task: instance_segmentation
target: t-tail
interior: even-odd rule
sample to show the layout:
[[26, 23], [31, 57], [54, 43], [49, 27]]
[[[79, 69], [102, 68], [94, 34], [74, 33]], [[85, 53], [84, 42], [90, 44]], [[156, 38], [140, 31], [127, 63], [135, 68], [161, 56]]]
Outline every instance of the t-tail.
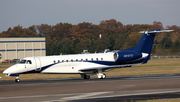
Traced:
[[[174, 30], [163, 30], [157, 29], [159, 30], [145, 31], [141, 31], [138, 33], [143, 33], [143, 35], [138, 43], [135, 47], [124, 50], [117, 52], [115, 56], [116, 57], [116, 60], [119, 63], [147, 63], [148, 60], [150, 60], [150, 57], [153, 44], [154, 40], [154, 36], [155, 37], [157, 33], [164, 32], [170, 32]], [[116, 56], [118, 56], [117, 58]]]

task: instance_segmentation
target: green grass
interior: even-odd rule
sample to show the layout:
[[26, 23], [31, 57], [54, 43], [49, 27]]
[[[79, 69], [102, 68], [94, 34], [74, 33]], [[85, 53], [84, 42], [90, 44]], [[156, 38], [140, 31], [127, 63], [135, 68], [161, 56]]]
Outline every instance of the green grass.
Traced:
[[[141, 75], [146, 75], [163, 74], [179, 74], [180, 72], [180, 58], [169, 58], [165, 59], [154, 59], [150, 60], [147, 64], [139, 65], [134, 66], [125, 68], [120, 68], [116, 69], [106, 72], [105, 73], [107, 77], [110, 76], [124, 76]], [[81, 76], [78, 74], [22, 74], [21, 76], [20, 74], [20, 79], [23, 80], [41, 79], [48, 79], [65, 78], [77, 78]], [[8, 77], [7, 77], [2, 73], [4, 70], [14, 64], [0, 64], [0, 81], [7, 80], [14, 80], [14, 78]], [[96, 77], [98, 76], [93, 76]]]

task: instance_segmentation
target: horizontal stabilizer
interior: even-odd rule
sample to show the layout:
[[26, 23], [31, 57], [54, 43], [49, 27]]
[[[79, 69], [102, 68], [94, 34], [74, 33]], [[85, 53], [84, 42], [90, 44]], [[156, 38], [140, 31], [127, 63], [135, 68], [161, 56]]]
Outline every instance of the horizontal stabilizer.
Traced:
[[157, 30], [147, 31], [140, 31], [139, 33], [151, 34], [164, 32], [170, 32], [174, 30], [159, 30], [161, 29]]

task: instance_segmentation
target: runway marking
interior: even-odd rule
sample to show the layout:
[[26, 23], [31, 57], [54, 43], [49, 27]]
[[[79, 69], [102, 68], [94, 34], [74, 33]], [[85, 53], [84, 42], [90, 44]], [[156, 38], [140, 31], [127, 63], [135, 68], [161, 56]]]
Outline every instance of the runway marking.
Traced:
[[[114, 91], [100, 92], [84, 93], [80, 93], [64, 94], [60, 94], [44, 95], [40, 95], [28, 96], [24, 96], [8, 97], [0, 97], [0, 100], [9, 99], [15, 99], [30, 98], [48, 97], [59, 97], [60, 99], [58, 100], [44, 101], [45, 102], [60, 101], [75, 100], [87, 99], [100, 98], [116, 97], [128, 96], [139, 95], [159, 94], [166, 93], [180, 92], [180, 88], [176, 88], [178, 89], [159, 89], [155, 90], [157, 89], [149, 90], [141, 90], [125, 91]], [[63, 98], [60, 98], [61, 97]]]
[[73, 100], [82, 99], [93, 96], [102, 94], [111, 93], [113, 92], [94, 92], [92, 93], [86, 93], [79, 95], [68, 97], [61, 98], [61, 100]]
[[[92, 94], [90, 93], [85, 93], [82, 95], [77, 95], [70, 97], [68, 97], [60, 98], [60, 100], [56, 100], [44, 101], [45, 102], [60, 101], [65, 101], [78, 100], [87, 99], [102, 98], [117, 97], [127, 96], [140, 95], [144, 95], [155, 94], [170, 93], [176, 92], [180, 92], [180, 88], [178, 89], [162, 89], [154, 90], [156, 89], [152, 90], [142, 90], [126, 91], [119, 91], [103, 92], [97, 92]], [[116, 94], [116, 95], [110, 95], [111, 94]], [[104, 95], [104, 94], [108, 94], [108, 95]], [[118, 93], [119, 93], [118, 96], [117, 93]]]
[[[33, 98], [40, 97], [47, 97], [60, 96], [71, 96], [76, 94], [77, 95], [81, 95], [86, 93], [73, 93], [71, 94], [59, 94], [45, 95], [39, 95], [27, 96], [23, 96], [9, 97], [0, 97], [0, 100], [5, 99], [11, 99], [24, 98], [31, 98], [35, 97]], [[95, 93], [110, 93], [108, 92], [92, 92]]]
[[[163, 89], [161, 90], [160, 88], [158, 92], [148, 92], [151, 91], [156, 91], [159, 89], [155, 90], [141, 90], [129, 91], [123, 91], [126, 93], [127, 92], [127, 94], [117, 95], [104, 96], [98, 97], [100, 96], [96, 97], [90, 97], [85, 99], [89, 99], [98, 98], [102, 98], [115, 97], [127, 96], [140, 95], [144, 95], [157, 94], [167, 93], [180, 92], [180, 89]], [[128, 92], [135, 92], [131, 94], [132, 93], [128, 94]], [[142, 92], [145, 91], [145, 93]], [[121, 92], [120, 90], [119, 92]], [[160, 91], [162, 92], [159, 92]], [[139, 92], [141, 93], [138, 93]]]
[[[33, 98], [40, 97], [46, 97], [51, 96], [49, 97], [58, 96], [62, 96], [73, 95], [75, 94], [53, 94], [51, 95], [41, 95], [27, 96], [23, 96], [9, 97], [0, 97], [0, 100], [5, 99], [10, 99], [23, 98], [30, 98], [35, 97]], [[78, 94], [78, 93], [77, 92], [77, 94]]]

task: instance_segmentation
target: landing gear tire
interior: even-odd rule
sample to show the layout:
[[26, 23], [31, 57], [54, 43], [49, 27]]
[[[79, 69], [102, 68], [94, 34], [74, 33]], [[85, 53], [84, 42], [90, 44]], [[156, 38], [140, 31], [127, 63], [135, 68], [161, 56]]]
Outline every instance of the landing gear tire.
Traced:
[[90, 75], [83, 75], [82, 77], [85, 79], [90, 79]]
[[19, 83], [20, 81], [20, 79], [14, 79], [16, 80], [14, 81]]
[[103, 75], [103, 79], [106, 79], [106, 75], [104, 73]]
[[106, 77], [106, 75], [104, 74], [100, 75], [98, 75], [98, 78], [101, 79], [105, 79]]

